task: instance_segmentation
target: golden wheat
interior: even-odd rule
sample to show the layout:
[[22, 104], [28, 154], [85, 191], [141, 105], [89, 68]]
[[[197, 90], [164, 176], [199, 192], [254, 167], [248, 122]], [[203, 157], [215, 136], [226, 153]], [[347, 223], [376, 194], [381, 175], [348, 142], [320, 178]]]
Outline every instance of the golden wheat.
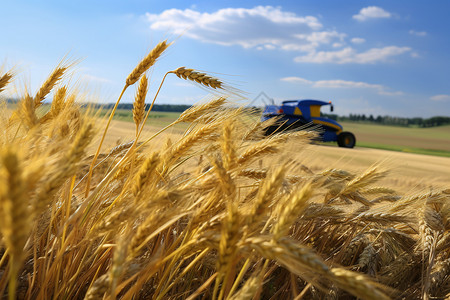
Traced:
[[[51, 92], [67, 70], [56, 69], [34, 97], [27, 95], [21, 98], [16, 111], [5, 109], [0, 120], [4, 133], [0, 142], [0, 297], [31, 299], [149, 299], [283, 299], [298, 298], [389, 299], [445, 298], [449, 295], [450, 193], [445, 189], [435, 189], [411, 195], [400, 195], [378, 183], [387, 173], [374, 166], [361, 174], [336, 169], [320, 170], [289, 159], [288, 143], [305, 146], [316, 133], [304, 131], [263, 137], [265, 123], [249, 123], [253, 116], [247, 110], [228, 107], [225, 96], [189, 109], [170, 125], [142, 142], [139, 136], [145, 125], [144, 108], [148, 82], [145, 74], [170, 44], [165, 41], [155, 47], [127, 78], [125, 88], [140, 80], [133, 112], [136, 129], [133, 141], [121, 144], [103, 153], [101, 147], [92, 150], [90, 143], [96, 130], [91, 124], [96, 124], [77, 103], [79, 96], [66, 85], [54, 91], [52, 106], [45, 115], [38, 107]], [[184, 67], [170, 72], [209, 88], [223, 90], [223, 83], [205, 74]], [[190, 123], [184, 133], [161, 144], [155, 137], [181, 121]], [[1, 80], [10, 85], [12, 78], [2, 76]]]

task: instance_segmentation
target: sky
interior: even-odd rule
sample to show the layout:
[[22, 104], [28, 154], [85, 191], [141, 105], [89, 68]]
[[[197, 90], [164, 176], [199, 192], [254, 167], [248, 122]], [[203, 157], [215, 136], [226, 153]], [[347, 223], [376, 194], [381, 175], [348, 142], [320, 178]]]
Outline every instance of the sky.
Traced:
[[[61, 61], [74, 63], [69, 81], [79, 87], [90, 101], [114, 103], [123, 87], [127, 76], [142, 58], [159, 42], [166, 39], [174, 42], [149, 73], [151, 80], [149, 98], [153, 96], [164, 74], [181, 66], [202, 71], [219, 78], [240, 91], [245, 98], [238, 103], [264, 104], [269, 102], [262, 93], [278, 103], [284, 100], [317, 99], [333, 102], [336, 115], [358, 114], [412, 117], [450, 116], [450, 17], [450, 1], [443, 0], [427, 1], [337, 1], [333, 0], [317, 1], [253, 1], [200, 1], [180, 0], [176, 1], [112, 0], [45, 1], [1, 0], [0, 25], [4, 28], [0, 45], [0, 73], [12, 68], [20, 80], [15, 80], [15, 90], [24, 91], [25, 87], [33, 93]], [[156, 102], [160, 104], [192, 104], [205, 99], [209, 91], [172, 76], [167, 77]], [[132, 102], [137, 87], [130, 87], [122, 102]]]

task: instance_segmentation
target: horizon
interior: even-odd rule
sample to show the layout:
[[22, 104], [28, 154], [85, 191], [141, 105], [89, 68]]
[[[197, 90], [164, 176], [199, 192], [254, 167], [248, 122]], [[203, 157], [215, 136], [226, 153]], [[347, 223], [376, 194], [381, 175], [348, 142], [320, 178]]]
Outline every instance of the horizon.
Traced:
[[[19, 82], [15, 82], [17, 90], [22, 91], [24, 85], [33, 93], [63, 58], [76, 64], [68, 81], [74, 82], [90, 95], [88, 99], [104, 103], [115, 102], [130, 71], [160, 40], [176, 41], [157, 63], [150, 73], [151, 81], [149, 99], [153, 95], [164, 73], [182, 66], [197, 69], [212, 75], [241, 90], [247, 98], [237, 103], [251, 103], [262, 91], [278, 103], [284, 100], [309, 98], [332, 101], [337, 115], [360, 114], [414, 118], [419, 117], [450, 116], [450, 60], [448, 51], [450, 40], [446, 32], [450, 22], [446, 17], [450, 2], [437, 0], [431, 4], [418, 1], [374, 1], [370, 5], [355, 1], [347, 1], [343, 4], [329, 0], [319, 4], [313, 1], [247, 1], [243, 3], [236, 1], [172, 1], [163, 3], [135, 0], [124, 3], [120, 1], [82, 1], [61, 3], [53, 1], [16, 1], [2, 5], [7, 13], [0, 22], [7, 29], [0, 51], [3, 61], [0, 65], [1, 73], [13, 69]], [[207, 97], [210, 92], [169, 75], [156, 104], [193, 104]], [[121, 103], [132, 103], [135, 89], [131, 87]]]

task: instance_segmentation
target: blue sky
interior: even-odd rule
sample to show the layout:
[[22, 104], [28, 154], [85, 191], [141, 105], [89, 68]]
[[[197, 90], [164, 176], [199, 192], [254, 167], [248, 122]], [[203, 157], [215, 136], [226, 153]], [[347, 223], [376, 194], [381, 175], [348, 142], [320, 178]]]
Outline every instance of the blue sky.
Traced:
[[[160, 60], [150, 74], [152, 80], [150, 93], [154, 93], [163, 73], [184, 66], [208, 72], [245, 92], [249, 103], [262, 91], [277, 101], [307, 98], [334, 101], [336, 114], [362, 113], [375, 115], [418, 116], [450, 115], [450, 36], [449, 1], [242, 1], [83, 1], [19, 1], [1, 1], [0, 24], [4, 29], [0, 51], [0, 67], [4, 70], [13, 68], [21, 80], [15, 83], [20, 91], [26, 85], [33, 93], [52, 70], [64, 57], [77, 62], [71, 82], [80, 84], [82, 93], [87, 92], [98, 102], [115, 102], [127, 76], [137, 63], [160, 41], [167, 38], [176, 42]], [[191, 104], [201, 100], [207, 95], [207, 91], [171, 76], [164, 85], [157, 103]], [[125, 95], [124, 102], [132, 102], [135, 87]]]

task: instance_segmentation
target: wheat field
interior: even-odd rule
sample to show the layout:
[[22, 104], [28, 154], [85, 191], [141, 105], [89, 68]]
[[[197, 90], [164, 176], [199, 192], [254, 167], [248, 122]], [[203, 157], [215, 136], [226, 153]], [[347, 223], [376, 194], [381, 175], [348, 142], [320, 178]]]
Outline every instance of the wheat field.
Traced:
[[[263, 128], [272, 124], [249, 121], [243, 109], [229, 107], [227, 94], [234, 91], [219, 79], [185, 67], [167, 72], [165, 76], [177, 76], [215, 92], [215, 97], [186, 111], [172, 124], [156, 132], [143, 129], [159, 91], [147, 100], [148, 80], [146, 73], [171, 44], [163, 40], [143, 59], [125, 80], [123, 91], [106, 121], [100, 123], [89, 113], [82, 113], [78, 95], [63, 80], [70, 66], [62, 63], [55, 68], [36, 93], [24, 92], [15, 110], [8, 110], [3, 102], [0, 120], [3, 131], [0, 148], [0, 294], [7, 299], [354, 299], [441, 299], [450, 297], [450, 186], [432, 183], [425, 188], [397, 191], [385, 182], [397, 180], [383, 165], [369, 165], [364, 171], [346, 170], [308, 162], [293, 154], [292, 145], [306, 150], [316, 132], [300, 131], [263, 138]], [[124, 92], [133, 85], [136, 90], [133, 115], [133, 139], [115, 143], [119, 137], [111, 120]], [[0, 72], [0, 93], [14, 82], [16, 75], [13, 71]], [[181, 122], [189, 124], [185, 133], [175, 133], [170, 129]], [[50, 111], [42, 111], [42, 102], [52, 100]]]

